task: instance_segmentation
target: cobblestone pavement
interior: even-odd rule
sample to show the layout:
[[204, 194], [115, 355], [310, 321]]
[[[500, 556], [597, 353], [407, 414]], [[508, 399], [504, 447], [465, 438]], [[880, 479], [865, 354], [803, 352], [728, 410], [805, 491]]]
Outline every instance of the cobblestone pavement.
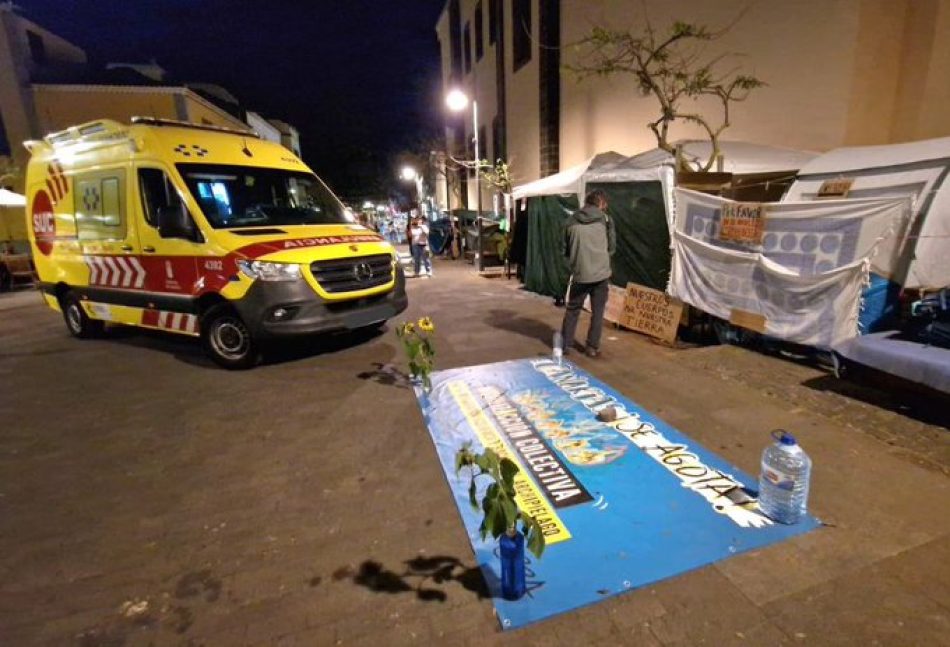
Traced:
[[[211, 367], [191, 340], [119, 329], [104, 339], [82, 342], [68, 338], [61, 320], [27, 292], [0, 298], [0, 616], [1, 645], [394, 645], [411, 644], [678, 645], [938, 645], [950, 636], [950, 518], [946, 512], [950, 442], [939, 402], [866, 385], [841, 383], [809, 365], [733, 347], [667, 349], [626, 331], [608, 331], [602, 360], [577, 359], [579, 364], [742, 469], [755, 474], [767, 431], [778, 426], [794, 430], [815, 460], [811, 508], [827, 525], [815, 532], [670, 579], [518, 631], [501, 634], [415, 401], [398, 376], [399, 352], [393, 332], [314, 339], [292, 345], [254, 371], [231, 373]], [[501, 279], [477, 279], [465, 266], [437, 261], [434, 279], [410, 279], [411, 317], [430, 313], [436, 322], [440, 366], [449, 367], [544, 354], [563, 311]]]

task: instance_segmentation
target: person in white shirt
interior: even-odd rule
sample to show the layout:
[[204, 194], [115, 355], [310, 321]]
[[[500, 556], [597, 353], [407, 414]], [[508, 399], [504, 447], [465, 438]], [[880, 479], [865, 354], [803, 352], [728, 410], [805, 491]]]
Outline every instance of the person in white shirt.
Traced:
[[420, 277], [420, 270], [423, 265], [425, 269], [425, 276], [431, 276], [432, 273], [428, 250], [428, 242], [429, 228], [423, 217], [416, 217], [410, 226], [410, 250], [412, 255], [415, 275]]

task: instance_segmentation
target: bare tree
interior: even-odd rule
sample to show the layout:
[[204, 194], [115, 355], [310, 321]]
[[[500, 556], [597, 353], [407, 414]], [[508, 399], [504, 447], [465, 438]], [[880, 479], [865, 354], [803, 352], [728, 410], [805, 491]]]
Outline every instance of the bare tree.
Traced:
[[[661, 36], [647, 20], [641, 34], [628, 31], [614, 31], [601, 27], [594, 27], [590, 34], [575, 44], [577, 62], [566, 67], [581, 79], [593, 76], [609, 77], [618, 74], [631, 75], [641, 95], [655, 97], [659, 104], [659, 117], [647, 124], [656, 137], [658, 147], [672, 154], [676, 152], [668, 138], [671, 125], [678, 120], [698, 125], [707, 133], [712, 149], [709, 159], [704, 163], [697, 163], [697, 170], [709, 171], [720, 154], [720, 136], [731, 125], [730, 110], [732, 104], [746, 100], [752, 91], [767, 84], [754, 76], [740, 73], [738, 67], [720, 70], [726, 60], [737, 58], [737, 54], [706, 55], [706, 45], [721, 38], [732, 26], [714, 32], [702, 25], [677, 21]], [[701, 113], [696, 103], [706, 97], [717, 101], [721, 109], [721, 118]]]

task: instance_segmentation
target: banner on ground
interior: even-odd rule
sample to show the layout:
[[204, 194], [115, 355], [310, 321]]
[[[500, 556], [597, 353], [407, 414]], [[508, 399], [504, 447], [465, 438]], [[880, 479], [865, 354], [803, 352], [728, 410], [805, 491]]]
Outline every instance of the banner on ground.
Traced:
[[[759, 512], [755, 498], [756, 481], [569, 362], [560, 365], [548, 359], [532, 359], [434, 372], [431, 392], [416, 392], [440, 461], [504, 628], [514, 628], [813, 529], [819, 523], [811, 517], [793, 527], [773, 523]], [[521, 601], [507, 601], [500, 597], [498, 542], [479, 538], [480, 515], [469, 506], [469, 474], [455, 475], [454, 453], [467, 441], [478, 451], [487, 446], [521, 467], [515, 485], [521, 507], [540, 521], [548, 546], [540, 561], [526, 552], [529, 592]], [[619, 416], [613, 423], [599, 422], [595, 412], [612, 406]]]

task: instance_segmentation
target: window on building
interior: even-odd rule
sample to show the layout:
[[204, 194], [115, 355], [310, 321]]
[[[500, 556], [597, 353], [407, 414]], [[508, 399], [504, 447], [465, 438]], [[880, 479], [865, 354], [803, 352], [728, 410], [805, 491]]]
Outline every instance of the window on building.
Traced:
[[451, 61], [451, 72], [453, 81], [457, 82], [460, 78], [462, 74], [461, 36], [460, 31], [461, 26], [459, 0], [450, 0], [448, 7], [449, 13], [449, 37]]
[[491, 156], [491, 151], [488, 149], [491, 143], [486, 138], [486, 130], [484, 126], [479, 126], [478, 135], [479, 143], [481, 148], [480, 152], [481, 158], [487, 160], [492, 165], [494, 161]]
[[532, 29], [531, 0], [513, 0], [512, 7], [513, 60], [513, 68], [515, 72], [531, 60]]
[[32, 31], [28, 30], [26, 32], [28, 43], [28, 45], [33, 62], [40, 65], [46, 64], [48, 60], [44, 41], [40, 35]]
[[0, 110], [0, 156], [11, 156], [11, 150], [5, 128], [2, 112]]
[[463, 52], [464, 70], [466, 74], [470, 73], [472, 68], [472, 48], [470, 23], [466, 23], [463, 30]]
[[483, 21], [482, 2], [476, 3], [474, 19], [475, 23], [475, 58], [477, 62], [483, 57], [484, 49], [484, 30]]
[[126, 223], [123, 210], [123, 186], [122, 177], [113, 171], [104, 173], [77, 177], [74, 207], [79, 240], [122, 240], [126, 238]]
[[163, 170], [155, 168], [139, 168], [138, 173], [139, 186], [141, 197], [142, 207], [146, 222], [153, 227], [158, 228], [158, 210], [176, 207], [180, 204], [179, 194]]
[[488, 18], [489, 32], [489, 43], [493, 45], [496, 43], [497, 33], [497, 22], [498, 0], [489, 0]]
[[493, 146], [492, 150], [495, 157], [492, 161], [496, 161], [498, 159], [504, 159], [506, 155], [505, 151], [504, 132], [502, 121], [497, 115], [492, 122], [492, 142]]

